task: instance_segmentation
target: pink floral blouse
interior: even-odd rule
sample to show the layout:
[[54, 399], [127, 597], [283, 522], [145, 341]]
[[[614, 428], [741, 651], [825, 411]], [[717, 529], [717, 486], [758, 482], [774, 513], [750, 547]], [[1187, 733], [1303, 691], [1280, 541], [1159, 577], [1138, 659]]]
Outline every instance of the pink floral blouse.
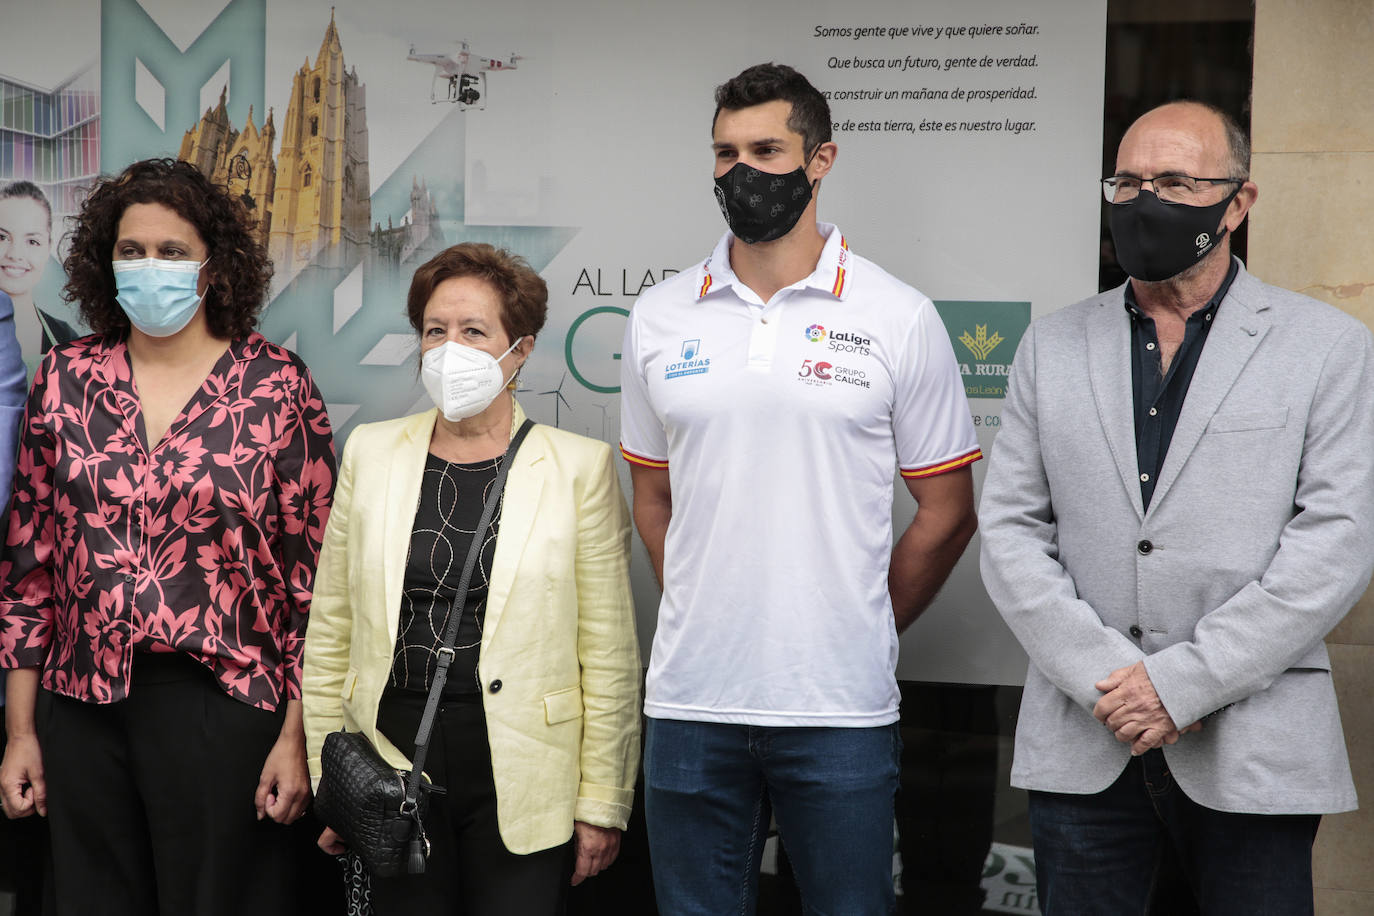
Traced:
[[300, 696], [301, 651], [318, 555], [328, 515], [336, 472], [331, 430], [322, 398], [300, 358], [256, 334], [233, 342], [150, 455], [126, 345], [91, 336], [51, 350], [35, 375], [22, 428], [0, 577], [0, 668], [43, 667], [42, 684], [54, 692], [96, 703], [112, 703], [127, 697], [135, 651], [182, 651], [204, 662], [230, 696], [266, 710]]

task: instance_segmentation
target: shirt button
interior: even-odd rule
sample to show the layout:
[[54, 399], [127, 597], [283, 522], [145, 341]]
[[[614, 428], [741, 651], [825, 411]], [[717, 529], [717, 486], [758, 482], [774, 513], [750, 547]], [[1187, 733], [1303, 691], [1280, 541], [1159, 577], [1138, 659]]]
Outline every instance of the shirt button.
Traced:
[[1138, 542], [1137, 549], [1142, 556], [1150, 554], [1154, 548], [1154, 546], [1150, 540], [1145, 539]]
[[1211, 321], [1213, 316], [1212, 313], [1209, 313], [1205, 315], [1204, 320], [1207, 321]]
[[1143, 630], [1137, 625], [1133, 625], [1129, 628], [1129, 632], [1132, 637], [1139, 639], [1143, 634]]
[[1141, 482], [1148, 482], [1150, 478], [1148, 473], [1141, 473], [1140, 478]]
[[1158, 412], [1156, 408], [1152, 407], [1149, 410], [1149, 416], [1156, 416]]
[[1146, 344], [1146, 349], [1152, 351], [1157, 347], [1154, 342], [1150, 342]]
[[135, 574], [127, 573], [123, 575], [124, 580], [128, 583], [134, 583], [136, 578]]
[[493, 694], [500, 692], [502, 688], [502, 681], [499, 679], [494, 679], [489, 686], [489, 692]]

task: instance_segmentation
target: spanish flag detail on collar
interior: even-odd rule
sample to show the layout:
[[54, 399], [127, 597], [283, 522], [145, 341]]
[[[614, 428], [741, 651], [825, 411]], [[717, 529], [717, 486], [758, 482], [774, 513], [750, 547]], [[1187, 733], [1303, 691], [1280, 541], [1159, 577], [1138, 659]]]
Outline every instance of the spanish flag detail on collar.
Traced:
[[702, 281], [698, 290], [697, 299], [699, 300], [705, 297], [711, 289], [713, 285], [713, 278], [711, 272], [711, 257], [709, 257], [702, 263]]
[[841, 236], [839, 253], [835, 279], [831, 292], [836, 298], [841, 298], [846, 280], [846, 268], [848, 257], [847, 241]]

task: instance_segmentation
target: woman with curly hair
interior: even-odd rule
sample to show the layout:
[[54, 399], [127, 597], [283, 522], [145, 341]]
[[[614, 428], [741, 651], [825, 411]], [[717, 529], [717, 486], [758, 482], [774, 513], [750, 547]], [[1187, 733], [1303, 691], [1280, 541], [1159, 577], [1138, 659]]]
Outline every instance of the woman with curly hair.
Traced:
[[35, 375], [23, 423], [0, 576], [0, 667], [8, 668], [7, 749], [0, 767], [0, 802], [10, 818], [44, 813], [50, 822], [58, 913], [271, 914], [291, 911], [292, 858], [284, 825], [301, 816], [309, 797], [300, 696], [301, 647], [335, 472], [330, 426], [321, 396], [301, 360], [253, 331], [272, 270], [240, 204], [186, 162], [148, 159], [96, 184], [82, 210], [67, 260], [67, 292], [95, 334], [52, 349]]

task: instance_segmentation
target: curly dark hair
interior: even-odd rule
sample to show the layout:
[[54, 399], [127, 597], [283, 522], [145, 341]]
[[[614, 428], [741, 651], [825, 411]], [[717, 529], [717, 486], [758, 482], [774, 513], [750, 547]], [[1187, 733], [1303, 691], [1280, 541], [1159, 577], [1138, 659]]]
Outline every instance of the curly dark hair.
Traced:
[[721, 109], [733, 111], [780, 100], [790, 103], [792, 107], [787, 124], [788, 128], [802, 136], [805, 150], [808, 156], [821, 144], [831, 140], [832, 123], [827, 99], [802, 74], [789, 66], [770, 62], [751, 66], [718, 87], [715, 92], [716, 107], [712, 122], [713, 130]]
[[537, 335], [546, 321], [548, 296], [546, 283], [524, 258], [509, 251], [485, 243], [465, 242], [441, 251], [418, 269], [413, 276], [407, 300], [407, 318], [418, 335], [423, 333], [425, 308], [439, 285], [446, 280], [461, 277], [473, 277], [487, 282], [497, 292], [501, 305], [500, 319], [509, 340]]
[[240, 201], [212, 183], [191, 164], [171, 158], [136, 161], [117, 176], [99, 179], [82, 206], [64, 265], [68, 279], [63, 291], [66, 301], [79, 303], [82, 318], [95, 333], [126, 336], [131, 324], [118, 303], [112, 263], [119, 222], [127, 208], [135, 203], [155, 203], [166, 207], [193, 225], [209, 251], [209, 282], [205, 298], [207, 327], [217, 338], [238, 339], [253, 331], [265, 300], [273, 270], [264, 245], [254, 238], [248, 213]]

